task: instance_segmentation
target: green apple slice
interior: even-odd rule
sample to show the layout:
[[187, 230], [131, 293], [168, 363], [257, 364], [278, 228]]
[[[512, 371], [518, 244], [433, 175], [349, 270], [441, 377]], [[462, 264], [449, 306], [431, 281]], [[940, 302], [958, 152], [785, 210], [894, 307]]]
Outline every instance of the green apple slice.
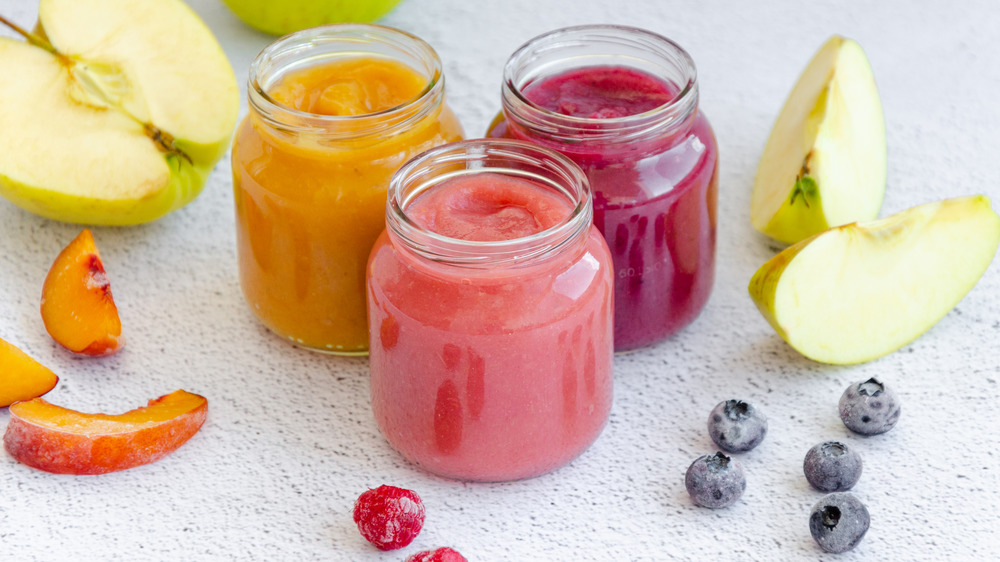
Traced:
[[823, 45], [807, 66], [792, 90], [775, 123], [760, 160], [751, 200], [751, 222], [756, 229], [781, 242], [794, 243], [833, 226], [877, 218], [885, 192], [887, 161], [886, 137], [882, 107], [872, 71], [864, 51], [855, 41], [835, 35]]
[[924, 204], [880, 220], [835, 227], [789, 247], [764, 264], [754, 275], [749, 286], [750, 295], [771, 326], [796, 350], [815, 361], [834, 364], [853, 364], [875, 359], [906, 345], [938, 322], [970, 291], [989, 266], [1000, 242], [1000, 218], [991, 208], [987, 196], [972, 196]]
[[134, 224], [152, 220], [183, 206], [199, 194], [213, 166], [226, 152], [239, 110], [239, 94], [232, 68], [211, 32], [187, 6], [178, 0], [41, 0], [36, 35], [13, 26], [27, 41], [0, 38], [0, 75], [19, 78], [0, 82], [0, 173], [0, 193], [23, 208], [51, 219], [91, 224]]

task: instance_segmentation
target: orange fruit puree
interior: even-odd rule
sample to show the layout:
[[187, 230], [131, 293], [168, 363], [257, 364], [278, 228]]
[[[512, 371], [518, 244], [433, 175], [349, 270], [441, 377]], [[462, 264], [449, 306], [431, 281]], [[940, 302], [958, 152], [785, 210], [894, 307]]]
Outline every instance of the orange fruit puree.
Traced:
[[300, 68], [285, 75], [268, 93], [272, 99], [282, 105], [310, 113], [334, 116], [350, 116], [365, 115], [398, 107], [416, 98], [427, 85], [427, 79], [404, 65], [393, 61], [365, 58], [342, 60], [336, 63]]
[[[414, 122], [392, 125], [394, 109], [427, 102], [419, 99], [428, 86], [429, 79], [401, 62], [373, 57], [340, 58], [287, 72], [266, 94], [278, 105], [304, 112], [287, 126], [274, 126], [252, 109], [235, 134], [232, 157], [241, 284], [250, 307], [268, 328], [304, 346], [340, 354], [364, 354], [369, 346], [365, 302], [365, 268], [372, 245], [384, 227], [387, 186], [393, 172], [411, 157], [434, 146], [461, 139], [462, 130], [454, 114], [441, 101], [432, 103], [428, 112]], [[384, 128], [373, 128], [383, 117], [388, 122]]]

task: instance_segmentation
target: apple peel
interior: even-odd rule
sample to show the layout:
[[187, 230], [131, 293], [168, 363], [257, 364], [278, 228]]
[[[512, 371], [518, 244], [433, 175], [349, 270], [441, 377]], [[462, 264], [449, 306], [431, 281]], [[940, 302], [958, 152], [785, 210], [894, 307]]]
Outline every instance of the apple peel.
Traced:
[[149, 401], [148, 405], [117, 415], [83, 413], [54, 405], [40, 398], [13, 404], [10, 408], [10, 421], [3, 438], [6, 450], [19, 462], [46, 472], [65, 474], [101, 474], [123, 470], [156, 461], [176, 450], [198, 432], [207, 418], [207, 400], [199, 395], [180, 390]]
[[401, 0], [371, 0], [348, 2], [341, 0], [286, 0], [282, 2], [275, 2], [271, 0], [223, 0], [233, 13], [246, 23], [257, 30], [274, 35], [284, 35], [297, 31], [326, 24], [354, 22], [364, 23], [376, 21], [394, 8]]

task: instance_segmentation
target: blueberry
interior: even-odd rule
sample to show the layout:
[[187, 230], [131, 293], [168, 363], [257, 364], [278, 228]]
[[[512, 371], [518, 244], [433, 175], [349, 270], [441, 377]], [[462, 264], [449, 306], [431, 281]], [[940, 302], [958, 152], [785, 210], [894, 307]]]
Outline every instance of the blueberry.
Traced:
[[840, 442], [830, 441], [813, 446], [807, 453], [804, 462], [804, 473], [806, 478], [813, 487], [824, 492], [836, 492], [849, 490], [856, 484], [862, 473], [862, 461], [857, 452]]
[[765, 437], [767, 430], [767, 420], [765, 415], [757, 408], [749, 403], [734, 399], [719, 403], [712, 411], [709, 417], [708, 428], [711, 438], [719, 447], [728, 452], [733, 453], [746, 452], [756, 447]]
[[848, 387], [840, 398], [839, 407], [840, 416], [844, 424], [852, 431], [865, 435], [872, 435], [884, 433], [893, 428], [899, 419], [900, 411], [900, 404], [891, 388], [875, 378], [871, 378], [865, 381], [853, 383]]
[[870, 526], [870, 516], [866, 506], [852, 494], [844, 492], [837, 492], [827, 495], [813, 506], [809, 522], [810, 532], [817, 543], [825, 552], [840, 553], [853, 549], [862, 539]]
[[746, 482], [743, 470], [739, 463], [719, 451], [713, 455], [704, 455], [695, 460], [688, 468], [685, 479], [686, 487], [694, 502], [698, 505], [710, 508], [720, 508], [730, 505], [739, 499], [746, 487]]

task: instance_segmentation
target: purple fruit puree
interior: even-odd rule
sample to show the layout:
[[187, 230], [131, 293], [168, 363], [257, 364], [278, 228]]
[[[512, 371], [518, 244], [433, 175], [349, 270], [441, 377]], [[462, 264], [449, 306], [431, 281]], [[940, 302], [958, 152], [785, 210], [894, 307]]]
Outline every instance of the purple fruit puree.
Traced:
[[[615, 271], [615, 349], [619, 352], [643, 347], [669, 337], [694, 320], [708, 300], [714, 277], [718, 153], [714, 135], [708, 122], [699, 111], [685, 122], [670, 126], [662, 134], [646, 135], [635, 141], [597, 144], [591, 141], [578, 143], [556, 142], [534, 136], [530, 124], [499, 121], [487, 136], [525, 139], [558, 150], [581, 166], [589, 179], [594, 193], [594, 224], [604, 235], [612, 254]], [[673, 85], [638, 70], [622, 67], [585, 67], [533, 81], [522, 90], [525, 97], [536, 106], [569, 117], [581, 117], [593, 123], [652, 112], [675, 99], [678, 91]]]

